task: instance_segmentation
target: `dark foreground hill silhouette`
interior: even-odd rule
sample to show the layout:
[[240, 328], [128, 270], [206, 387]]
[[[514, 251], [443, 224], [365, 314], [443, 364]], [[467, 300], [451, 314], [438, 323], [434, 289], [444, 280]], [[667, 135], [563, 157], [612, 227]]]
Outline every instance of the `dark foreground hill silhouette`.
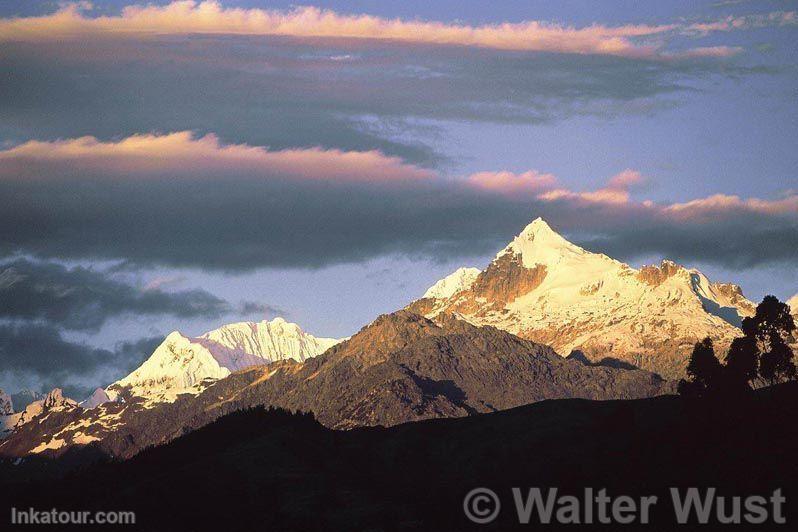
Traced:
[[[393, 427], [334, 431], [320, 425], [310, 416], [260, 408], [234, 413], [160, 447], [151, 448], [127, 461], [97, 464], [61, 479], [6, 485], [3, 503], [19, 507], [136, 510], [138, 524], [121, 529], [162, 531], [201, 530], [299, 530], [303, 531], [406, 530], [506, 530], [518, 527], [510, 487], [552, 487], [581, 496], [585, 487], [606, 488], [611, 495], [659, 495], [660, 501], [652, 512], [653, 525], [606, 526], [603, 530], [765, 530], [774, 526], [675, 526], [668, 487], [715, 487], [723, 495], [769, 495], [778, 487], [786, 498], [787, 525], [775, 529], [792, 530], [798, 520], [798, 425], [794, 422], [798, 398], [798, 382], [760, 390], [739, 404], [695, 403], [673, 396], [624, 401], [555, 400], [467, 418], [422, 421]], [[463, 516], [463, 496], [475, 487], [488, 487], [500, 494], [503, 509], [492, 525], [474, 525]], [[523, 529], [553, 530], [534, 522]], [[584, 525], [567, 525], [564, 530], [585, 530]]]

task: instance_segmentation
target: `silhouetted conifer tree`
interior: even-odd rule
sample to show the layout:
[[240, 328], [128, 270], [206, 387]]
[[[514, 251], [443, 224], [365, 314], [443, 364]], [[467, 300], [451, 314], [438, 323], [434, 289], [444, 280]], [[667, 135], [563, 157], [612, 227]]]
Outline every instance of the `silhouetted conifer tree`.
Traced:
[[796, 378], [797, 371], [793, 360], [794, 354], [789, 344], [796, 327], [788, 305], [779, 301], [775, 296], [769, 295], [758, 305], [754, 316], [745, 318], [742, 323], [744, 336], [734, 339], [727, 354], [725, 365], [721, 365], [716, 357], [711, 339], [707, 338], [696, 344], [686, 371], [690, 380], [681, 380], [678, 389], [680, 394], [689, 397], [703, 397], [712, 395], [737, 396], [751, 389], [751, 383], [759, 377], [771, 385], [782, 381]]
[[788, 343], [796, 327], [788, 305], [780, 301], [774, 296], [768, 294], [757, 307], [755, 315], [744, 319], [742, 325], [743, 331], [746, 337], [755, 342], [759, 359], [759, 375], [771, 385], [784, 380], [795, 378], [796, 368], [793, 359], [793, 353]]
[[681, 380], [678, 389], [680, 394], [691, 397], [703, 397], [708, 395], [718, 386], [721, 375], [722, 367], [715, 354], [712, 339], [708, 337], [700, 342], [696, 343], [686, 370], [690, 380]]
[[759, 363], [759, 352], [756, 340], [748, 335], [733, 339], [727, 354], [725, 369], [725, 378], [726, 384], [730, 390], [728, 391], [734, 392], [751, 389], [750, 383], [756, 379], [758, 375]]

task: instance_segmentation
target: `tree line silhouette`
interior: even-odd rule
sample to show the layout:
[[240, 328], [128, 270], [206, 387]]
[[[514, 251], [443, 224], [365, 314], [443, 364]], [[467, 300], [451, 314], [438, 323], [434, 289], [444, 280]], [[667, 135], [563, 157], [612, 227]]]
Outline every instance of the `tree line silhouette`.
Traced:
[[716, 356], [712, 340], [708, 337], [696, 343], [686, 370], [689, 379], [679, 381], [678, 390], [682, 396], [693, 398], [714, 397], [733, 397], [745, 394], [762, 385], [771, 385], [796, 378], [796, 366], [793, 360], [794, 354], [790, 344], [796, 327], [789, 305], [780, 301], [775, 296], [767, 295], [758, 306], [754, 316], [743, 319], [742, 324], [743, 337], [734, 338], [727, 352], [725, 363], [721, 363]]

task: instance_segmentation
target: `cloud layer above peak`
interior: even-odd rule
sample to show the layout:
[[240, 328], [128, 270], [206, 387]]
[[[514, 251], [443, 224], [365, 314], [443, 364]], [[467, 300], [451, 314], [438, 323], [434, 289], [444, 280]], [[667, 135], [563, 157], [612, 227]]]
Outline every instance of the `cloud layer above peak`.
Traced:
[[0, 215], [0, 252], [58, 257], [115, 259], [137, 264], [156, 264], [242, 271], [260, 267], [313, 267], [364, 260], [391, 252], [439, 258], [495, 251], [531, 219], [542, 215], [583, 243], [625, 260], [654, 254], [674, 259], [744, 266], [798, 259], [798, 196], [792, 192], [774, 200], [717, 195], [676, 203], [658, 203], [633, 197], [645, 177], [629, 168], [608, 179], [606, 186], [593, 190], [572, 190], [551, 173], [494, 171], [464, 176], [445, 176], [375, 152], [358, 153], [318, 149], [275, 151], [247, 145], [223, 144], [215, 137], [181, 132], [162, 135], [137, 135], [110, 143], [87, 138], [31, 142], [0, 151], [0, 194], [9, 199]]

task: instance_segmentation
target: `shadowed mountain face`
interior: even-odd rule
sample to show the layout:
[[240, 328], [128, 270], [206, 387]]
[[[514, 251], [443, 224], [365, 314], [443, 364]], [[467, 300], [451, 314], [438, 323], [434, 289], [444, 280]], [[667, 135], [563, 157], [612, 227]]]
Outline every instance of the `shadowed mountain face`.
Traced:
[[[57, 413], [24, 425], [0, 446], [0, 453], [17, 457], [44, 443], [42, 439], [52, 434], [67, 442], [76, 433], [96, 439], [92, 445], [113, 456], [129, 457], [148, 445], [159, 444], [208, 423], [223, 414], [254, 405], [266, 405], [313, 413], [322, 424], [334, 428], [397, 424], [433, 418], [458, 417], [501, 410], [546, 399], [559, 398], [611, 399], [648, 397], [673, 392], [673, 385], [646, 371], [587, 365], [577, 360], [565, 360], [548, 347], [531, 342], [491, 327], [478, 327], [445, 314], [436, 322], [405, 310], [380, 317], [350, 339], [305, 362], [284, 361], [239, 371], [214, 383], [196, 396], [182, 395], [175, 402], [144, 406], [132, 396], [126, 403], [106, 403], [92, 410]], [[52, 452], [59, 453], [70, 446], [65, 444]]]
[[[798, 405], [798, 385], [792, 383], [761, 391], [737, 404], [692, 403], [676, 397], [600, 402], [573, 400], [546, 401], [501, 412], [456, 419], [432, 420], [387, 428], [363, 428], [350, 431], [331, 431], [308, 417], [261, 409], [236, 412], [166, 445], [145, 451], [128, 461], [99, 464], [61, 481], [50, 479], [31, 485], [15, 485], [9, 471], [34, 466], [33, 461], [18, 466], [0, 465], [0, 488], [9, 488], [0, 509], [9, 515], [2, 505], [137, 511], [137, 526], [124, 529], [153, 531], [214, 530], [291, 530], [302, 531], [421, 530], [425, 531], [508, 530], [518, 527], [511, 487], [554, 489], [583, 498], [584, 488], [605, 489], [611, 496], [657, 496], [659, 501], [651, 513], [652, 526], [603, 527], [599, 530], [771, 530], [774, 526], [676, 526], [671, 508], [669, 488], [715, 487], [720, 495], [771, 495], [777, 487], [787, 499], [783, 511], [788, 524], [774, 529], [787, 531], [798, 516], [798, 469], [793, 453], [798, 445], [798, 425], [789, 421]], [[487, 487], [498, 493], [503, 507], [497, 521], [491, 525], [474, 525], [463, 516], [463, 496], [476, 487]], [[559, 530], [556, 525], [543, 527], [535, 520], [519, 529]], [[594, 529], [570, 524], [564, 530]]]

